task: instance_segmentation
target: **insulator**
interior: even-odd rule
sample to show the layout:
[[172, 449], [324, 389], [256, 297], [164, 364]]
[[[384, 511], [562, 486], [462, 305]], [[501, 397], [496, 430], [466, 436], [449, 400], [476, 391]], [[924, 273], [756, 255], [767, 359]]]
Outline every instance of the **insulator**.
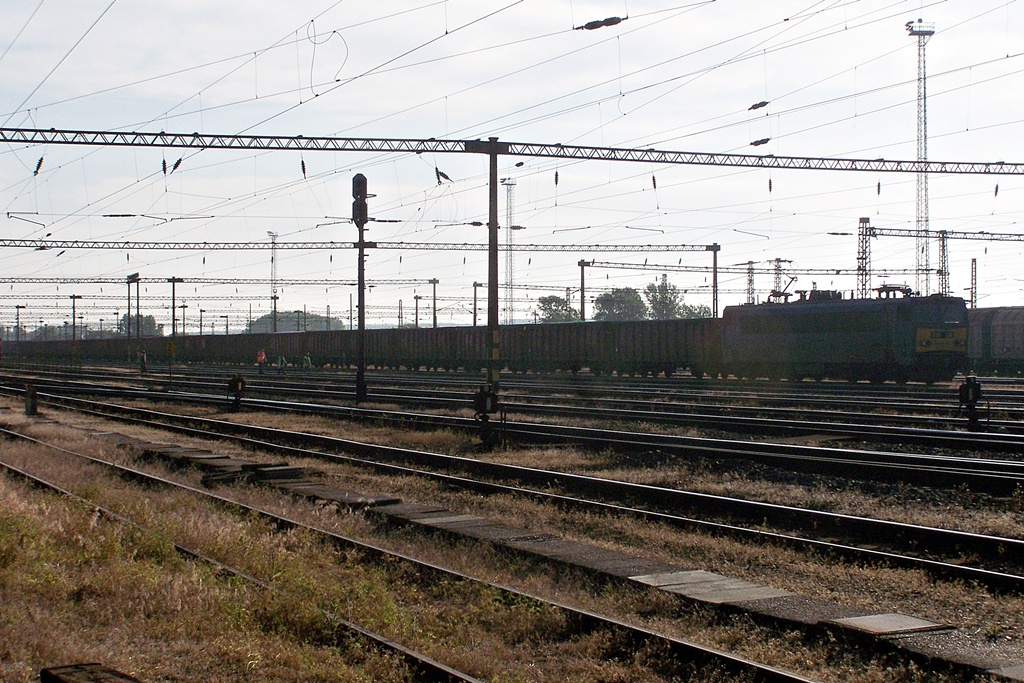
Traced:
[[33, 175], [33, 176], [37, 176], [39, 174], [41, 167], [43, 163], [44, 157], [41, 156], [38, 161], [34, 170]]
[[769, 178], [768, 183], [768, 189], [771, 194], [773, 188], [772, 184], [772, 180], [773, 179]]
[[554, 182], [555, 186], [558, 186], [559, 182], [559, 173], [556, 169], [554, 177]]
[[609, 17], [603, 20], [596, 20], [588, 22], [580, 27], [576, 27], [576, 30], [582, 29], [587, 30], [594, 30], [603, 27], [616, 25], [622, 22], [624, 18], [616, 17]]
[[994, 192], [994, 196], [998, 196], [999, 186], [997, 183], [995, 186]]
[[876, 194], [879, 195], [880, 195], [881, 189], [881, 185], [880, 180], [877, 184]]
[[305, 179], [307, 175], [305, 160], [300, 160], [301, 171], [304, 178]]
[[754, 110], [765, 107], [769, 104], [767, 101], [761, 101], [759, 102], [754, 104], [749, 107], [748, 110]]
[[653, 173], [652, 176], [652, 186], [655, 191], [657, 188], [656, 178]]
[[164, 175], [166, 175], [168, 171], [166, 159], [162, 159], [162, 170]]
[[180, 166], [183, 160], [183, 158], [179, 157], [179, 159], [175, 161], [171, 170], [172, 173], [177, 170]]

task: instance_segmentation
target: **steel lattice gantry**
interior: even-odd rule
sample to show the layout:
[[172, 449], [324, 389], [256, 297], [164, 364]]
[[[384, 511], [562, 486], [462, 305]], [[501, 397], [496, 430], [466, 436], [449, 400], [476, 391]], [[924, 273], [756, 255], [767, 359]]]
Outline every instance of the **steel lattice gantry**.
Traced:
[[[125, 278], [97, 277], [79, 277], [73, 278], [51, 277], [0, 277], [0, 284], [55, 284], [59, 285], [82, 284], [99, 284], [124, 285]], [[244, 285], [266, 285], [272, 281], [264, 278], [228, 278], [188, 277], [181, 280], [187, 283], [201, 284]], [[275, 281], [282, 286], [353, 286], [357, 283], [353, 280], [315, 279], [280, 279]], [[369, 284], [382, 286], [391, 285], [417, 285], [430, 283], [428, 279], [386, 279], [382, 280], [370, 280]], [[140, 283], [165, 283], [167, 278], [149, 278], [139, 277]]]
[[885, 236], [912, 237], [918, 239], [927, 239], [931, 237], [938, 237], [940, 252], [940, 266], [937, 271], [939, 279], [939, 290], [942, 295], [949, 295], [948, 239], [984, 241], [1004, 241], [1015, 242], [1024, 241], [1024, 234], [1010, 233], [999, 233], [984, 231], [975, 232], [942, 230], [931, 231], [926, 228], [907, 229], [903, 228], [880, 228], [874, 227], [870, 228], [871, 236]]
[[1005, 175], [1024, 175], [1024, 164], [999, 162], [964, 162], [906, 161], [709, 153], [649, 149], [594, 147], [556, 144], [500, 142], [495, 138], [488, 140], [399, 139], [201, 134], [94, 131], [18, 128], [0, 128], [0, 142], [35, 145], [46, 144], [207, 149], [333, 151], [415, 153], [467, 153], [596, 160], [777, 169]]
[[[353, 242], [170, 242], [148, 241], [107, 241], [20, 239], [0, 239], [0, 247], [29, 248], [36, 250], [71, 249], [156, 250], [202, 251], [291, 249], [296, 250], [317, 250], [354, 249], [358, 245]], [[514, 251], [537, 252], [578, 252], [582, 251], [642, 253], [649, 252], [660, 252], [705, 251], [704, 246], [696, 250], [689, 245], [600, 245], [580, 244], [570, 245], [515, 244], [511, 245], [499, 245], [499, 250], [510, 249]], [[377, 249], [392, 250], [488, 251], [489, 244], [457, 243], [368, 242], [366, 246]]]

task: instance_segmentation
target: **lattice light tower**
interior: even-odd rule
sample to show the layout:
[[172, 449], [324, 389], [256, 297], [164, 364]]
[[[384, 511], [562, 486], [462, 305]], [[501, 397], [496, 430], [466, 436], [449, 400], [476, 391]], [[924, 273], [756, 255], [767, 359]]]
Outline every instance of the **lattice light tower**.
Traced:
[[512, 247], [513, 243], [514, 217], [514, 197], [516, 182], [514, 178], [503, 178], [499, 181], [506, 189], [506, 242], [507, 248], [505, 256], [505, 295], [504, 324], [510, 324], [514, 323], [514, 255]]
[[[917, 161], [922, 162], [927, 161], [927, 117], [926, 94], [926, 58], [925, 45], [934, 33], [934, 23], [925, 23], [919, 18], [916, 22], [907, 22], [906, 27], [910, 36], [916, 38], [918, 42], [917, 135]], [[917, 290], [926, 295], [930, 294], [930, 268], [929, 239], [928, 176], [924, 171], [918, 171], [917, 178], [916, 227], [921, 236], [917, 237], [915, 265], [917, 270]]]

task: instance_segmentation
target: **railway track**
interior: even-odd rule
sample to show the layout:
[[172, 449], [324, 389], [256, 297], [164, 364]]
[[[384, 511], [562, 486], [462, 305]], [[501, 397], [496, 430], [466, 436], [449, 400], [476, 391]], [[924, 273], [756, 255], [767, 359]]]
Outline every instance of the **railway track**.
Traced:
[[[501, 426], [508, 438], [534, 442], [583, 444], [596, 448], [613, 448], [633, 453], [654, 452], [701, 458], [740, 458], [783, 469], [857, 479], [940, 487], [968, 487], [971, 491], [1002, 496], [1013, 495], [1024, 483], [1024, 463], [1018, 460], [845, 449], [700, 437], [522, 422], [508, 422]], [[357, 420], [391, 421], [424, 428], [474, 430], [479, 426], [473, 419], [455, 416], [380, 410], [304, 402], [291, 402], [249, 398], [243, 404], [249, 409], [301, 412]], [[117, 389], [92, 387], [87, 393], [150, 401], [154, 400], [223, 406], [225, 398], [216, 395]], [[980, 439], [968, 438], [976, 435], [923, 432], [904, 436], [908, 440], [914, 436], [933, 446], [939, 439], [950, 448], [979, 447]], [[1021, 443], [1009, 435], [981, 435], [990, 446], [1020, 453]], [[22, 388], [7, 386], [0, 390], [10, 394], [22, 394]], [[67, 395], [70, 386], [53, 390]], [[59, 400], [58, 393], [49, 393], [48, 400]]]
[[[446, 484], [477, 490], [491, 490], [493, 486], [562, 504], [585, 505], [676, 525], [764, 541], [780, 542], [814, 551], [833, 553], [861, 561], [881, 562], [928, 571], [936, 575], [974, 581], [999, 590], [1024, 591], [1024, 540], [991, 536], [687, 491], [460, 457], [267, 428], [256, 425], [187, 416], [78, 399], [41, 395], [40, 399], [85, 412], [165, 428], [200, 437], [228, 436], [246, 445], [304, 457], [338, 458], [328, 453], [342, 452], [353, 456], [345, 461], [378, 468], [397, 466], [408, 475], [410, 465], [431, 471], [416, 470], [417, 476], [432, 476], [441, 471]], [[994, 563], [967, 558], [999, 558]], [[469, 480], [464, 476], [480, 477], [487, 481]], [[765, 523], [776, 530], [766, 532]]]
[[[438, 565], [376, 546], [260, 508], [175, 481], [94, 457], [62, 449], [62, 453], [108, 469], [121, 477], [152, 487], [185, 490], [191, 495], [213, 501], [240, 514], [266, 520], [280, 530], [301, 529], [322, 537], [340, 549], [358, 551], [361, 556], [380, 563], [399, 563], [410, 566], [412, 574], [427, 582], [449, 582], [479, 586], [503, 595], [503, 600], [519, 604], [534, 604], [539, 608], [559, 610], [576, 632], [606, 631], [622, 646], [613, 648], [606, 655], [612, 658], [630, 657], [643, 650], [660, 652], [659, 662], [651, 664], [668, 678], [701, 679], [694, 669], [708, 668], [744, 680], [770, 682], [808, 682], [807, 678], [726, 653], [672, 637], [628, 623], [454, 571]], [[415, 680], [440, 681], [470, 681], [475, 679], [468, 675], [432, 661], [396, 644], [392, 644], [403, 657], [409, 657], [424, 674]], [[7, 467], [8, 471], [30, 479], [39, 485], [53, 486], [43, 478]], [[59, 489], [64, 495], [74, 495], [68, 491]], [[361, 635], [373, 635], [361, 630]]]
[[[763, 407], [789, 407], [871, 412], [881, 409], [927, 414], [932, 413], [951, 415], [956, 411], [956, 385], [881, 385], [841, 382], [811, 382], [718, 380], [685, 378], [655, 378], [595, 376], [584, 374], [505, 374], [502, 378], [502, 388], [511, 391], [544, 395], [571, 392], [583, 398], [614, 397], [637, 400], [662, 399], [699, 401], [703, 405], [734, 405], [753, 400]], [[253, 367], [182, 365], [170, 368], [152, 365], [148, 377], [157, 378], [171, 373], [178, 380], [226, 377], [237, 372], [250, 379], [258, 377], [280, 383], [328, 384], [341, 391], [351, 392], [355, 380], [348, 369], [309, 369], [289, 368], [282, 374], [268, 369], [265, 375], [258, 375]], [[369, 381], [384, 386], [418, 386], [430, 391], [454, 390], [461, 393], [475, 390], [483, 380], [473, 373], [378, 370], [368, 372]], [[1011, 413], [1014, 418], [1024, 415], [1024, 387], [1005, 378], [981, 378], [987, 400], [991, 402], [993, 410]], [[76, 367], [49, 365], [6, 363], [7, 369], [29, 372], [101, 377], [140, 378], [136, 366]]]
[[[549, 403], [550, 399], [507, 393], [501, 405], [508, 414], [578, 418], [583, 405], [588, 417], [607, 421], [651, 423], [702, 428], [725, 432], [783, 435], [826, 435], [855, 439], [859, 441], [962, 450], [1019, 453], [1024, 445], [1024, 422], [1009, 420], [985, 420], [991, 431], [971, 433], [949, 428], [963, 426], [964, 420], [860, 412], [852, 413], [803, 409], [797, 410], [756, 406], [712, 406], [668, 400], [643, 401], [591, 396], [568, 402], [561, 396], [559, 404]], [[344, 387], [327, 382], [295, 381], [259, 377], [250, 379], [246, 395], [293, 398], [305, 403], [313, 400], [348, 402], [352, 394]], [[467, 392], [440, 392], [435, 389], [383, 388], [375, 387], [369, 397], [374, 402], [453, 410], [465, 408], [471, 395]], [[145, 381], [147, 385], [180, 392], [190, 388], [203, 393], [221, 393], [227, 377], [180, 377], [166, 384], [157, 376]], [[37, 378], [42, 386], [52, 386], [66, 392], [75, 388], [87, 393], [95, 387], [97, 392], [125, 392], [123, 388], [112, 389], [107, 375], [105, 384], [93, 384], [85, 378], [70, 380], [62, 376], [52, 377], [58, 383], [50, 385], [44, 375]], [[8, 381], [27, 377], [7, 374]]]

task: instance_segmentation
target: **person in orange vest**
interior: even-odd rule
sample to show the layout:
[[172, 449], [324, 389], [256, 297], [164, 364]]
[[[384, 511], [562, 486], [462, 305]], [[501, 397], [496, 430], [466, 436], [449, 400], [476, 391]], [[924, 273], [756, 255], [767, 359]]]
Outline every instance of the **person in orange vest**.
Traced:
[[264, 371], [263, 369], [266, 362], [266, 356], [265, 351], [261, 348], [256, 355], [256, 362], [258, 366], [258, 372], [262, 375]]

